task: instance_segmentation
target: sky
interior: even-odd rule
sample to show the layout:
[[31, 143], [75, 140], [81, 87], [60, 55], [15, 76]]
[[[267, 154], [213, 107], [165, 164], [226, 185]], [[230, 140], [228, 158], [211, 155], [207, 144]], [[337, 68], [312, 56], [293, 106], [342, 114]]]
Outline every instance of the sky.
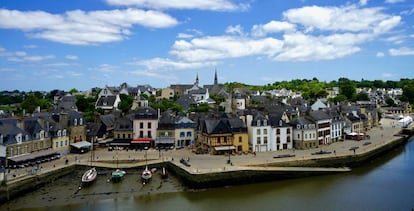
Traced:
[[172, 84], [192, 84], [198, 74], [200, 85], [213, 83], [216, 70], [219, 83], [238, 82], [254, 85], [263, 85], [281, 81], [316, 78], [328, 82], [344, 77], [353, 80], [390, 80], [397, 81], [403, 78], [414, 78], [414, 0], [356, 0], [352, 1], [318, 0], [156, 0], [0, 0], [0, 90], [45, 91], [56, 89], [69, 90], [73, 88], [84, 91], [93, 87], [118, 86], [125, 82], [132, 86], [148, 84], [156, 88], [165, 88]]

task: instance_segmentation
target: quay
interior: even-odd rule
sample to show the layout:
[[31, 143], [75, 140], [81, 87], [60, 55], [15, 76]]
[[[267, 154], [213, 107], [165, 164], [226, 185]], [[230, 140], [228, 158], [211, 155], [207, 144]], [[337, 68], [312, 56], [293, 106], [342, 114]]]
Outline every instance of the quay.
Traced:
[[[389, 119], [381, 119], [381, 127], [374, 127], [367, 133], [371, 139], [358, 141], [346, 140], [322, 146], [316, 149], [302, 150], [287, 150], [271, 152], [225, 156], [192, 153], [190, 149], [163, 150], [159, 151], [154, 149], [140, 151], [128, 150], [109, 151], [104, 148], [96, 149], [92, 165], [100, 169], [112, 169], [117, 167], [124, 169], [141, 169], [145, 166], [146, 160], [149, 166], [159, 167], [165, 166], [190, 188], [197, 188], [216, 187], [276, 180], [312, 176], [326, 174], [350, 172], [352, 167], [359, 166], [371, 161], [392, 150], [405, 144], [413, 134], [413, 126], [403, 129], [394, 127], [393, 120]], [[27, 193], [70, 173], [78, 169], [84, 169], [91, 164], [89, 153], [84, 154], [69, 154], [58, 160], [42, 164], [41, 169], [33, 174], [29, 168], [15, 169], [0, 176], [6, 175], [7, 180], [0, 187], [0, 202], [12, 199], [23, 193]], [[191, 166], [186, 166], [179, 162], [183, 158], [188, 159]], [[332, 153], [326, 154], [314, 154], [320, 150]], [[287, 154], [295, 156], [283, 156]]]

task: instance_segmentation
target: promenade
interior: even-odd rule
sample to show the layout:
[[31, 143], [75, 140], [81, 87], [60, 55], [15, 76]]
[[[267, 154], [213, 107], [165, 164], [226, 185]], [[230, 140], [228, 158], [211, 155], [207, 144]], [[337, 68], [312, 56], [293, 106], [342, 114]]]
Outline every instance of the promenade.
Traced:
[[[113, 168], [131, 168], [144, 166], [146, 157], [149, 165], [157, 163], [169, 161], [192, 174], [200, 174], [217, 172], [247, 170], [278, 171], [290, 170], [299, 171], [334, 171], [339, 172], [350, 171], [350, 168], [318, 168], [296, 167], [266, 167], [272, 163], [333, 157], [340, 156], [358, 155], [380, 147], [401, 137], [395, 136], [402, 128], [396, 125], [397, 120], [387, 119], [381, 119], [381, 127], [375, 127], [366, 133], [370, 136], [370, 140], [360, 140], [362, 141], [347, 140], [321, 146], [317, 149], [301, 150], [285, 150], [270, 152], [260, 152], [255, 155], [251, 154], [233, 155], [230, 156], [231, 165], [227, 163], [229, 156], [220, 155], [198, 154], [191, 153], [191, 149], [186, 148], [160, 151], [153, 149], [139, 151], [131, 150], [118, 150], [108, 151], [107, 148], [97, 148], [94, 153], [95, 155], [92, 165], [100, 167]], [[61, 159], [41, 164], [39, 170], [33, 174], [33, 169], [30, 167], [19, 169], [13, 169], [6, 175], [8, 184], [30, 177], [63, 168], [68, 165], [90, 165], [90, 153], [84, 154], [72, 154], [64, 155]], [[181, 158], [189, 159], [190, 167], [188, 167], [179, 162]], [[312, 155], [312, 153], [322, 150], [331, 152], [330, 154]], [[295, 157], [273, 158], [274, 156], [291, 154]], [[356, 150], [349, 150], [356, 147]], [[371, 144], [363, 144], [369, 142]], [[410, 125], [411, 129], [414, 126]]]

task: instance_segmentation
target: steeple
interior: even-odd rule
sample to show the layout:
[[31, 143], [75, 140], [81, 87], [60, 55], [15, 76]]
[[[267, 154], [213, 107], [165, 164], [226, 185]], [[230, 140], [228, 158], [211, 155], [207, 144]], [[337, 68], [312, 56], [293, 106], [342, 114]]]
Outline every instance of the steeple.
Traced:
[[196, 79], [194, 85], [198, 87], [199, 81], [198, 73], [197, 72]]
[[217, 71], [215, 68], [215, 74], [214, 81], [214, 85], [217, 85], [218, 83], [217, 75]]

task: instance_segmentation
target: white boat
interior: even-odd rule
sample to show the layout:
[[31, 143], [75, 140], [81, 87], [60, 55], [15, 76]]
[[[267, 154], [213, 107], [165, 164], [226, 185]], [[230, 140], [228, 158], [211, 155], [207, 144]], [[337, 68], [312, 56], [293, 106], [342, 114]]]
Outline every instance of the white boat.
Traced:
[[148, 183], [151, 179], [152, 177], [152, 173], [148, 168], [148, 166], [146, 166], [146, 167], [143, 172], [142, 171], [141, 177], [143, 184], [144, 184]]
[[91, 167], [93, 168], [89, 169], [85, 172], [84, 173], [82, 177], [82, 183], [83, 185], [87, 185], [92, 183], [96, 180], [97, 174], [97, 169], [96, 171], [95, 167]]

